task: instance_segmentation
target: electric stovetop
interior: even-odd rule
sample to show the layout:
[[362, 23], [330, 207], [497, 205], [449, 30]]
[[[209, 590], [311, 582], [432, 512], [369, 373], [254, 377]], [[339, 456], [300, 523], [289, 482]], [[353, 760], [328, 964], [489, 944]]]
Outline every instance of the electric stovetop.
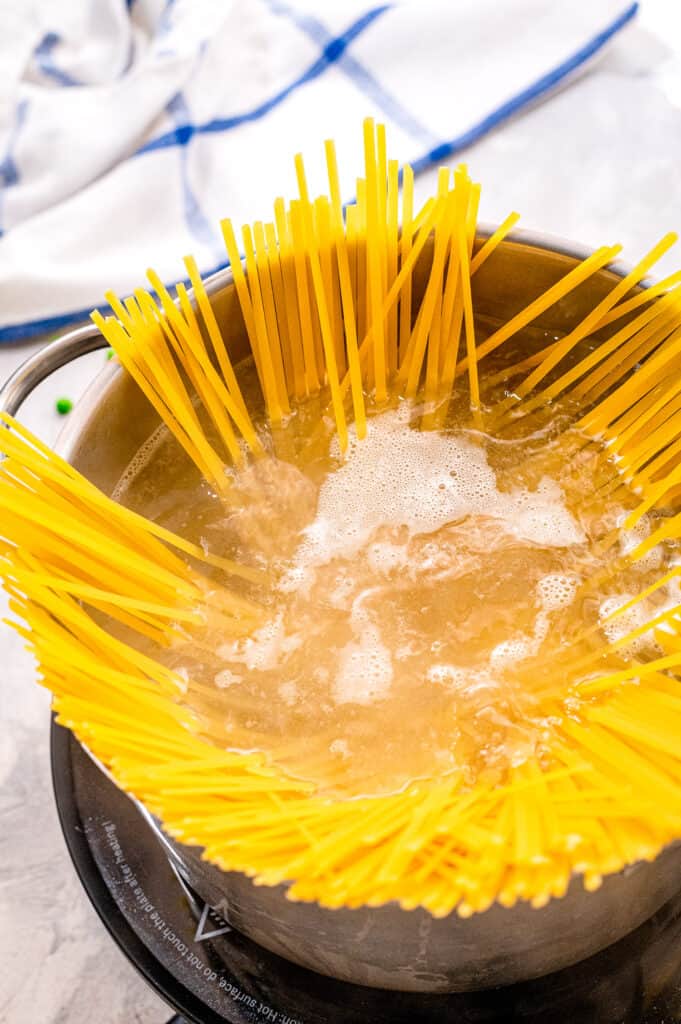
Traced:
[[631, 935], [580, 964], [535, 981], [480, 993], [437, 995], [388, 992], [338, 982], [286, 962], [231, 929], [218, 912], [204, 904], [174, 873], [159, 843], [135, 806], [93, 763], [68, 731], [52, 724], [52, 763], [56, 798], [67, 844], [80, 878], [109, 933], [146, 979], [188, 1023], [199, 1024], [424, 1024], [517, 1024], [676, 1024], [681, 1021], [681, 878], [678, 895]]

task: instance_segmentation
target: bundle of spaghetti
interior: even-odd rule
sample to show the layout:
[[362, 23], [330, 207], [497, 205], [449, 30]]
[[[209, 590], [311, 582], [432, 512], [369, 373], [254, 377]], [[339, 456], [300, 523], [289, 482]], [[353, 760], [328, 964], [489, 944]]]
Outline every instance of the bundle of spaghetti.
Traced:
[[[170, 832], [182, 841], [204, 845], [207, 857], [227, 870], [244, 870], [265, 885], [294, 880], [290, 897], [319, 900], [327, 906], [377, 904], [396, 898], [406, 907], [423, 905], [436, 914], [447, 914], [455, 905], [463, 915], [485, 909], [496, 899], [510, 906], [520, 898], [530, 898], [538, 906], [565, 892], [573, 871], [583, 872], [588, 887], [597, 887], [601, 875], [640, 858], [651, 859], [681, 824], [679, 756], [672, 748], [664, 764], [650, 768], [650, 738], [625, 742], [594, 732], [594, 725], [568, 723], [556, 748], [553, 770], [530, 763], [519, 767], [506, 786], [491, 792], [483, 785], [468, 790], [456, 775], [414, 784], [405, 791], [383, 797], [325, 801], [305, 792], [291, 793], [284, 785], [255, 802], [253, 789], [237, 806], [231, 783], [200, 761], [190, 762], [184, 774], [178, 765], [159, 765], [146, 785], [145, 801], [161, 814]], [[668, 799], [660, 815], [655, 814], [660, 786]], [[671, 696], [663, 689], [653, 690], [651, 702]], [[677, 718], [681, 705], [678, 694], [669, 701]], [[636, 700], [625, 716], [638, 712]], [[143, 777], [127, 776], [129, 785]], [[645, 761], [650, 770], [638, 775]], [[613, 713], [609, 725], [620, 721]]]
[[[342, 451], [347, 443], [346, 395], [350, 395], [359, 438], [365, 432], [365, 391], [371, 391], [380, 405], [396, 387], [412, 398], [422, 389], [427, 404], [440, 406], [437, 415], [425, 416], [423, 426], [433, 428], [442, 424], [456, 378], [466, 373], [471, 409], [481, 406], [477, 364], [611, 261], [621, 247], [601, 247], [478, 346], [475, 341], [471, 279], [519, 219], [512, 213], [474, 255], [480, 187], [472, 182], [464, 166], [453, 172], [441, 169], [437, 195], [413, 214], [413, 171], [387, 159], [384, 128], [368, 118], [364, 125], [365, 176], [357, 180], [357, 201], [342, 207], [334, 143], [326, 142], [329, 196], [310, 197], [302, 156], [295, 158], [300, 197], [287, 205], [281, 197], [274, 202], [274, 221], [242, 227], [243, 262], [234, 226], [226, 219], [222, 227], [241, 310], [270, 423], [277, 425], [290, 413], [291, 402], [327, 389]], [[242, 451], [235, 434], [255, 453], [262, 453], [262, 443], [254, 432], [220, 332], [194, 261], [185, 260], [198, 309], [194, 309], [184, 286], [179, 284], [175, 304], [155, 273], [148, 276], [160, 299], [159, 307], [148, 293], [139, 292], [122, 304], [112, 292], [106, 296], [118, 319], [94, 314], [96, 323], [202, 473], [222, 491], [228, 486], [222, 468], [224, 461], [240, 463]], [[637, 298], [619, 302], [673, 242], [668, 235], [545, 360], [558, 361], [585, 337], [636, 308]], [[208, 442], [186, 382], [194, 388], [224, 447], [219, 453]], [[433, 251], [418, 309], [413, 309], [413, 271], [428, 248]], [[403, 181], [401, 219], [397, 184]], [[545, 365], [534, 373], [545, 376]]]
[[[544, 651], [541, 685], [530, 678], [547, 720], [539, 751], [494, 776], [456, 770], [413, 781], [398, 792], [370, 796], [343, 790], [341, 768], [332, 792], [313, 781], [317, 761], [330, 761], [323, 735], [296, 755], [281, 739], [225, 729], [226, 710], [240, 698], [228, 691], [213, 694], [163, 663], [159, 646], [201, 641], [209, 623], [229, 637], [251, 636], [262, 620], [263, 574], [207, 552], [112, 501], [9, 417], [0, 433], [0, 568], [19, 630], [33, 652], [60, 719], [109, 770], [122, 788], [142, 801], [176, 839], [199, 846], [218, 867], [244, 872], [263, 885], [287, 883], [291, 899], [316, 900], [327, 907], [373, 905], [392, 900], [442, 916], [455, 909], [464, 916], [523, 899], [538, 907], [565, 893], [578, 873], [587, 889], [597, 888], [603, 875], [656, 854], [681, 834], [681, 614], [679, 605], [656, 606], [613, 641]], [[227, 496], [234, 474], [225, 470], [267, 457], [294, 411], [315, 397], [321, 418], [329, 406], [342, 452], [352, 423], [361, 441], [369, 415], [403, 396], [421, 408], [421, 428], [439, 429], [452, 401], [462, 405], [470, 425], [503, 432], [542, 416], [560, 400], [574, 413], [559, 450], [566, 460], [593, 459], [595, 488], [635, 490], [639, 500], [602, 546], [605, 553], [649, 513], [674, 504], [680, 486], [681, 404], [678, 377], [681, 337], [680, 275], [639, 293], [639, 282], [674, 239], [668, 235], [565, 336], [503, 371], [514, 394], [487, 408], [487, 358], [612, 261], [620, 247], [602, 246], [480, 342], [475, 335], [475, 275], [514, 226], [514, 213], [485, 241], [476, 238], [480, 189], [464, 167], [440, 172], [437, 193], [415, 212], [413, 172], [387, 158], [384, 130], [369, 120], [364, 125], [365, 168], [353, 202], [343, 207], [334, 144], [326, 143], [329, 196], [311, 197], [302, 158], [295, 159], [299, 197], [275, 202], [273, 221], [243, 227], [240, 244], [229, 220], [221, 226], [268, 422], [256, 428], [196, 262], [185, 260], [191, 290], [180, 283], [174, 299], [153, 271], [147, 276], [155, 294], [140, 289], [123, 302], [107, 294], [114, 316], [92, 316], [172, 434], [219, 495]], [[656, 517], [649, 536], [609, 559], [606, 569], [615, 579], [681, 532], [681, 514]], [[593, 626], [592, 637], [678, 577], [673, 567]], [[630, 653], [630, 644], [646, 636], [657, 652], [645, 661]]]
[[596, 886], [601, 875], [643, 857], [650, 858], [681, 826], [681, 754], [675, 741], [681, 710], [681, 694], [675, 680], [659, 672], [649, 675], [644, 686], [620, 689], [612, 700], [587, 707], [581, 725], [566, 717], [556, 729], [548, 758], [541, 764], [529, 760], [493, 790], [482, 781], [470, 788], [458, 773], [411, 784], [405, 791], [392, 795], [342, 800], [316, 796], [313, 785], [290, 777], [264, 756], [225, 751], [207, 742], [195, 715], [177, 702], [183, 682], [96, 623], [70, 595], [53, 593], [30, 563], [20, 581], [25, 596], [12, 605], [28, 625], [21, 628], [40, 662], [44, 683], [54, 692], [57, 715], [113, 773], [119, 784], [144, 802], [176, 838], [203, 846], [207, 857], [225, 869], [245, 871], [265, 885], [292, 880], [291, 898], [317, 899], [328, 906], [374, 904], [397, 898], [405, 906], [423, 905], [439, 916], [457, 907], [463, 915], [485, 909], [495, 898], [510, 906], [519, 898], [530, 898], [537, 906], [564, 892], [574, 871], [583, 873], [587, 886]]
[[[295, 158], [300, 195], [287, 206], [282, 198], [275, 201], [273, 221], [242, 228], [243, 263], [232, 222], [223, 220], [222, 228], [244, 322], [270, 422], [277, 425], [290, 413], [290, 403], [327, 388], [342, 449], [347, 445], [346, 395], [350, 392], [353, 419], [362, 438], [365, 428], [365, 391], [369, 385], [378, 404], [387, 400], [390, 383], [405, 383], [410, 394], [415, 394], [425, 366], [429, 401], [439, 397], [442, 381], [453, 381], [459, 332], [465, 320], [467, 352], [475, 350], [469, 280], [518, 221], [513, 213], [484, 244], [471, 263], [480, 190], [460, 167], [450, 186], [448, 170], [441, 173], [439, 195], [413, 214], [413, 171], [386, 157], [384, 127], [365, 121], [365, 177], [357, 180], [357, 201], [343, 208], [334, 143], [325, 143], [330, 196], [311, 199], [301, 156]], [[112, 292], [106, 295], [116, 317], [92, 314], [98, 327], [204, 476], [223, 492], [226, 488], [224, 462], [241, 462], [240, 437], [256, 455], [263, 450], [252, 426], [219, 329], [193, 259], [185, 260], [198, 308], [194, 309], [184, 286], [179, 284], [175, 303], [153, 270], [147, 275], [161, 302], [140, 290], [123, 303]], [[437, 252], [418, 313], [412, 316], [413, 272], [435, 230]], [[188, 386], [192, 385], [222, 445], [220, 452], [207, 439]], [[480, 401], [475, 371], [470, 373], [473, 405]], [[403, 180], [401, 230], [398, 182]]]
[[[658, 282], [648, 284], [630, 298], [617, 304], [595, 327], [595, 332], [600, 332], [611, 323], [652, 302], [652, 300], [667, 294], [681, 281], [681, 271], [677, 271]], [[512, 380], [519, 374], [529, 369], [536, 367], [558, 348], [560, 342], [556, 341], [552, 344], [541, 349], [517, 363], [507, 366], [501, 371], [490, 376], [489, 383], [496, 384], [505, 381]]]
[[[112, 292], [106, 297], [120, 319], [104, 318], [96, 311], [92, 318], [116, 352], [121, 362], [147, 396], [176, 438], [207, 479], [222, 493], [228, 486], [224, 470], [226, 460], [241, 465], [244, 455], [237, 436], [242, 437], [251, 453], [262, 454], [262, 447], [254, 429], [211, 305], [193, 259], [187, 258], [186, 263], [198, 308], [193, 307], [182, 283], [177, 288], [178, 308], [155, 273], [150, 270], [149, 277], [160, 298], [160, 308], [150, 294], [140, 289], [122, 304]], [[206, 424], [201, 422], [189, 385], [193, 387], [204, 413], [223, 446], [217, 451], [206, 436]]]
[[9, 416], [1, 415], [0, 452], [5, 456], [0, 466], [0, 540], [4, 540], [3, 575], [12, 587], [26, 593], [30, 582], [46, 597], [68, 599], [75, 610], [75, 598], [157, 642], [168, 643], [181, 624], [199, 625], [217, 614], [227, 630], [250, 630], [259, 622], [260, 608], [251, 600], [216, 583], [210, 584], [180, 555], [252, 583], [262, 580], [258, 571], [207, 553], [199, 546], [191, 543], [113, 501]]
[[[627, 518], [624, 527], [631, 530], [650, 509], [673, 505], [681, 492], [677, 458], [681, 450], [681, 399], [676, 381], [681, 349], [681, 290], [677, 275], [671, 276], [652, 302], [644, 289], [632, 298], [618, 302], [648, 271], [651, 264], [677, 240], [675, 234], [666, 235], [575, 329], [533, 359], [534, 369], [522, 380], [513, 379], [530, 365], [510, 367], [508, 375], [513, 382], [511, 395], [495, 408], [487, 426], [501, 433], [512, 424], [514, 430], [525, 417], [541, 419], [558, 399], [580, 412], [573, 432], [565, 435], [564, 456], [567, 461], [591, 444], [596, 462], [593, 492], [584, 500], [591, 505], [613, 491], [633, 491], [644, 500]], [[678, 536], [674, 526], [666, 522], [643, 554], [662, 539]], [[603, 460], [598, 453], [604, 444], [609, 458]], [[580, 346], [588, 342], [586, 355]]]

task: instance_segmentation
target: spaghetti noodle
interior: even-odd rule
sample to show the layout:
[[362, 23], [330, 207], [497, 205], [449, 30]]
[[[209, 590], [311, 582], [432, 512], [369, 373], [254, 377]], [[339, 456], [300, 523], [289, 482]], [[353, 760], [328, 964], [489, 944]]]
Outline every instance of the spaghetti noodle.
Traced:
[[[60, 719], [107, 766], [120, 786], [141, 800], [175, 838], [204, 847], [207, 859], [266, 884], [289, 883], [289, 896], [330, 906], [373, 906], [392, 900], [442, 916], [455, 909], [464, 916], [524, 898], [537, 907], [564, 894], [574, 872], [587, 887], [681, 837], [681, 623], [674, 549], [679, 537], [681, 305], [676, 274], [647, 292], [629, 293], [674, 239], [667, 235], [570, 333], [529, 356], [506, 358], [507, 343], [614, 258], [620, 247], [602, 247], [483, 339], [475, 321], [475, 276], [515, 223], [515, 214], [476, 249], [479, 190], [464, 167], [441, 174], [438, 194], [415, 212], [411, 169], [403, 168], [400, 200], [397, 164], [387, 158], [384, 131], [367, 120], [364, 129], [366, 167], [353, 204], [342, 209], [335, 150], [326, 143], [329, 197], [311, 198], [301, 158], [296, 161], [300, 196], [289, 204], [277, 199], [272, 222], [244, 228], [245, 268], [231, 222], [222, 225], [263, 408], [248, 395], [243, 368], [235, 367], [194, 260], [186, 261], [192, 292], [178, 285], [176, 303], [153, 272], [148, 275], [157, 297], [140, 289], [124, 302], [108, 294], [113, 315], [92, 317], [211, 493], [220, 517], [257, 533], [262, 559], [244, 542], [236, 554], [220, 553], [107, 497], [8, 416], [0, 433], [0, 568], [19, 630], [34, 653]], [[534, 620], [535, 649], [513, 662], [509, 723], [531, 727], [531, 743], [490, 759], [496, 725], [455, 692], [463, 677], [440, 664], [430, 691], [455, 711], [449, 758], [387, 784], [367, 758], [352, 769], [333, 730], [308, 731], [307, 740], [255, 713], [253, 695], [232, 684], [239, 658], [255, 681], [259, 671], [276, 671], [289, 654], [274, 644], [274, 668], [257, 664], [278, 612], [313, 615], [316, 586], [331, 600], [333, 545], [357, 525], [346, 508], [332, 531], [292, 548], [286, 578], [276, 531], [262, 527], [271, 511], [296, 517], [310, 500], [308, 486], [287, 491], [296, 457], [318, 481], [306, 526], [319, 521], [323, 493], [339, 507], [332, 477], [371, 462], [371, 452], [394, 431], [419, 456], [427, 444], [454, 479], [474, 463], [477, 480], [497, 474], [498, 489], [468, 500], [465, 515], [482, 517], [480, 549], [503, 534], [505, 558], [520, 540], [539, 595], [553, 595]], [[395, 602], [401, 599], [398, 537], [410, 515], [424, 516], [424, 501], [404, 504], [408, 474], [393, 471], [391, 537], [381, 522], [351, 550], [355, 586], [364, 593], [383, 558]], [[379, 731], [382, 711], [357, 698], [357, 676], [370, 661], [380, 677], [380, 646], [365, 602], [358, 601], [343, 668], [348, 703]], [[420, 585], [432, 584], [432, 528], [412, 531], [406, 553], [427, 567]], [[558, 598], [552, 550], [575, 549], [569, 599]], [[215, 663], [216, 636], [226, 645], [220, 684], [208, 685], [194, 666]], [[461, 482], [442, 488], [449, 523], [461, 518]], [[470, 554], [473, 530], [450, 536], [449, 559]], [[509, 631], [493, 645], [498, 667], [517, 641]], [[265, 503], [264, 521], [244, 515], [249, 497]], [[564, 541], [548, 537], [543, 519], [549, 508]], [[409, 704], [414, 736], [427, 719]], [[568, 504], [556, 513], [556, 478]], [[489, 617], [495, 604], [488, 585], [484, 598]], [[369, 510], [371, 485], [358, 488]], [[335, 444], [333, 473], [323, 462]], [[306, 577], [312, 599], [299, 588]]]

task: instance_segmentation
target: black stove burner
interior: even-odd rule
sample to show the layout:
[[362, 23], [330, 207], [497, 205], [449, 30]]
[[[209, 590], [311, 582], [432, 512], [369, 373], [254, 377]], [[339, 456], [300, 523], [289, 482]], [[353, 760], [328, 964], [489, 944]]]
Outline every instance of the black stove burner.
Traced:
[[466, 994], [428, 995], [376, 990], [335, 981], [284, 961], [232, 930], [214, 908], [206, 907], [174, 873], [159, 843], [133, 803], [92, 762], [68, 731], [52, 724], [52, 761], [55, 792], [65, 838], [79, 876], [107, 929], [133, 964], [182, 1017], [173, 1018], [173, 1024], [400, 1024], [608, 1024], [675, 1024], [681, 1020], [681, 893], [631, 935], [580, 964], [541, 979], [506, 988]]

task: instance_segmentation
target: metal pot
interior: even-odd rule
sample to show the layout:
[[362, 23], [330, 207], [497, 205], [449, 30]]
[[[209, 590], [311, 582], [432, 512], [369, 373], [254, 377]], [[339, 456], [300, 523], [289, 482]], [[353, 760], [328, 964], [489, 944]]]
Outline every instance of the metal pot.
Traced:
[[[464, 921], [454, 913], [440, 920], [423, 910], [403, 911], [395, 903], [377, 908], [327, 910], [314, 903], [288, 902], [285, 886], [257, 887], [243, 874], [223, 872], [201, 858], [201, 850], [173, 842], [145, 810], [140, 807], [178, 873], [237, 929], [274, 953], [321, 973], [363, 985], [407, 991], [441, 992], [479, 989], [533, 978], [576, 963], [618, 940], [652, 915], [681, 886], [681, 843], [670, 844], [652, 863], [639, 863], [607, 878], [597, 892], [586, 893], [579, 878], [573, 879], [566, 895], [537, 910], [522, 902], [509, 910], [497, 905]], [[111, 492], [135, 453], [159, 424], [157, 414], [122, 368], [114, 360], [97, 377], [72, 414], [56, 449], [107, 494]], [[494, 320], [505, 321], [589, 254], [575, 246], [521, 231], [509, 237], [475, 275], [473, 288], [476, 313]], [[63, 336], [27, 361], [0, 391], [0, 407], [14, 413], [34, 386], [60, 365], [106, 344], [94, 326], [86, 326]], [[534, 322], [537, 345], [545, 343], [543, 332], [563, 332], [594, 307], [622, 274], [622, 269], [608, 268], [597, 273]], [[246, 334], [230, 270], [221, 270], [205, 283], [234, 362], [247, 354]], [[425, 249], [415, 279], [415, 298], [422, 289], [431, 253]]]

